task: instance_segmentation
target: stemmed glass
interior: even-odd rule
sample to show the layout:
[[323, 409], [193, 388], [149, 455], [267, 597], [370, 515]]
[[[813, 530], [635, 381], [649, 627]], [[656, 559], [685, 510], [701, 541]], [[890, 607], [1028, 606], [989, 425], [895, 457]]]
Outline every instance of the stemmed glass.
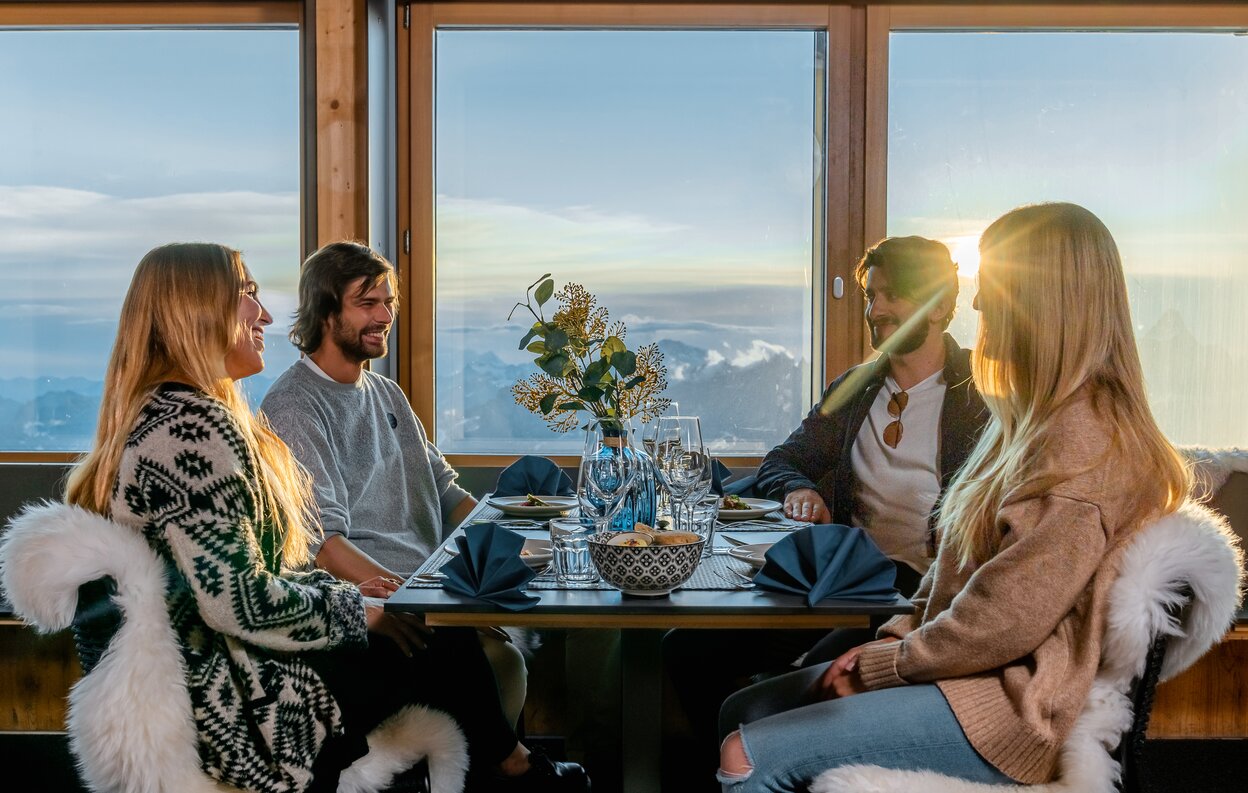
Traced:
[[628, 430], [616, 419], [594, 419], [587, 428], [578, 474], [577, 493], [582, 518], [588, 518], [593, 522], [596, 532], [605, 531], [622, 506], [638, 473], [636, 456], [631, 453]]
[[[640, 437], [643, 448], [650, 460], [653, 467], [657, 467], [658, 462], [656, 441], [660, 416], [655, 415], [648, 423], [641, 423], [635, 416], [632, 420], [633, 424], [634, 437]], [[656, 496], [655, 511], [656, 525], [659, 519], [671, 517], [669, 494], [665, 487], [659, 487]], [[679, 416], [679, 404], [672, 400], [665, 411], [666, 415]]]
[[682, 416], [660, 417], [656, 433], [656, 473], [661, 483], [671, 496], [675, 528], [684, 529], [692, 526], [694, 505], [710, 491], [712, 480], [711, 457], [703, 441], [698, 417]]

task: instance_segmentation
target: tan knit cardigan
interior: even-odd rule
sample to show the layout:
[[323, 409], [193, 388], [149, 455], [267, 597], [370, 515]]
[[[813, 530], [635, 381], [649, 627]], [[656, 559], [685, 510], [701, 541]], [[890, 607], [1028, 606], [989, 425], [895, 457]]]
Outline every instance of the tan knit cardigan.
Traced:
[[1099, 663], [1111, 585], [1116, 576], [1118, 558], [1142, 522], [1126, 523], [1149, 485], [1132, 462], [1111, 451], [1111, 430], [1086, 395], [1059, 410], [1048, 446], [1037, 461], [1039, 471], [1080, 472], [1041, 495], [1005, 504], [998, 515], [1005, 532], [999, 553], [975, 569], [959, 570], [955, 554], [944, 543], [915, 596], [916, 614], [897, 617], [881, 628], [879, 635], [902, 640], [869, 645], [860, 656], [859, 667], [864, 684], [871, 689], [934, 681], [944, 694], [972, 746], [989, 762], [1019, 783], [1034, 784], [1049, 781], [1055, 774], [1059, 751], [1085, 703]]

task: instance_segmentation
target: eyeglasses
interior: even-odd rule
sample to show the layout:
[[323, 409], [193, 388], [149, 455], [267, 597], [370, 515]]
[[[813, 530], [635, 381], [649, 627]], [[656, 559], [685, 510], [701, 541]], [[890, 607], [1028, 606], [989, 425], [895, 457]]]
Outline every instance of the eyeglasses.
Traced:
[[903, 434], [903, 426], [901, 420], [901, 416], [908, 403], [908, 394], [904, 391], [899, 391], [891, 394], [887, 406], [888, 413], [895, 419], [885, 427], [883, 434], [883, 440], [891, 448], [897, 448]]

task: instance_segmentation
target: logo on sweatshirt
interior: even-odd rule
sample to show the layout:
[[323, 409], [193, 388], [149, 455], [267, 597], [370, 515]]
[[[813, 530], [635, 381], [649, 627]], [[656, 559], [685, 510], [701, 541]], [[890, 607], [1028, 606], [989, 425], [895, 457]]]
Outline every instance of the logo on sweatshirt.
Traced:
[[396, 416], [392, 412], [387, 412], [386, 414], [390, 425], [392, 429], [397, 429], [398, 421]]

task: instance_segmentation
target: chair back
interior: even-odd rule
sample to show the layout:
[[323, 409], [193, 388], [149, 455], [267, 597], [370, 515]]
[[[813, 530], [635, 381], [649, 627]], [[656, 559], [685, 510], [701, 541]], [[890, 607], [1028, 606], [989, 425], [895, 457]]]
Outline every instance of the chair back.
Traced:
[[164, 565], [138, 534], [81, 508], [48, 503], [29, 506], [12, 521], [0, 547], [0, 583], [17, 613], [45, 634], [74, 626], [85, 674], [69, 692], [68, 734], [83, 782], [92, 790], [217, 793], [236, 790], [213, 781], [200, 770], [198, 742], [178, 644], [166, 611]]

